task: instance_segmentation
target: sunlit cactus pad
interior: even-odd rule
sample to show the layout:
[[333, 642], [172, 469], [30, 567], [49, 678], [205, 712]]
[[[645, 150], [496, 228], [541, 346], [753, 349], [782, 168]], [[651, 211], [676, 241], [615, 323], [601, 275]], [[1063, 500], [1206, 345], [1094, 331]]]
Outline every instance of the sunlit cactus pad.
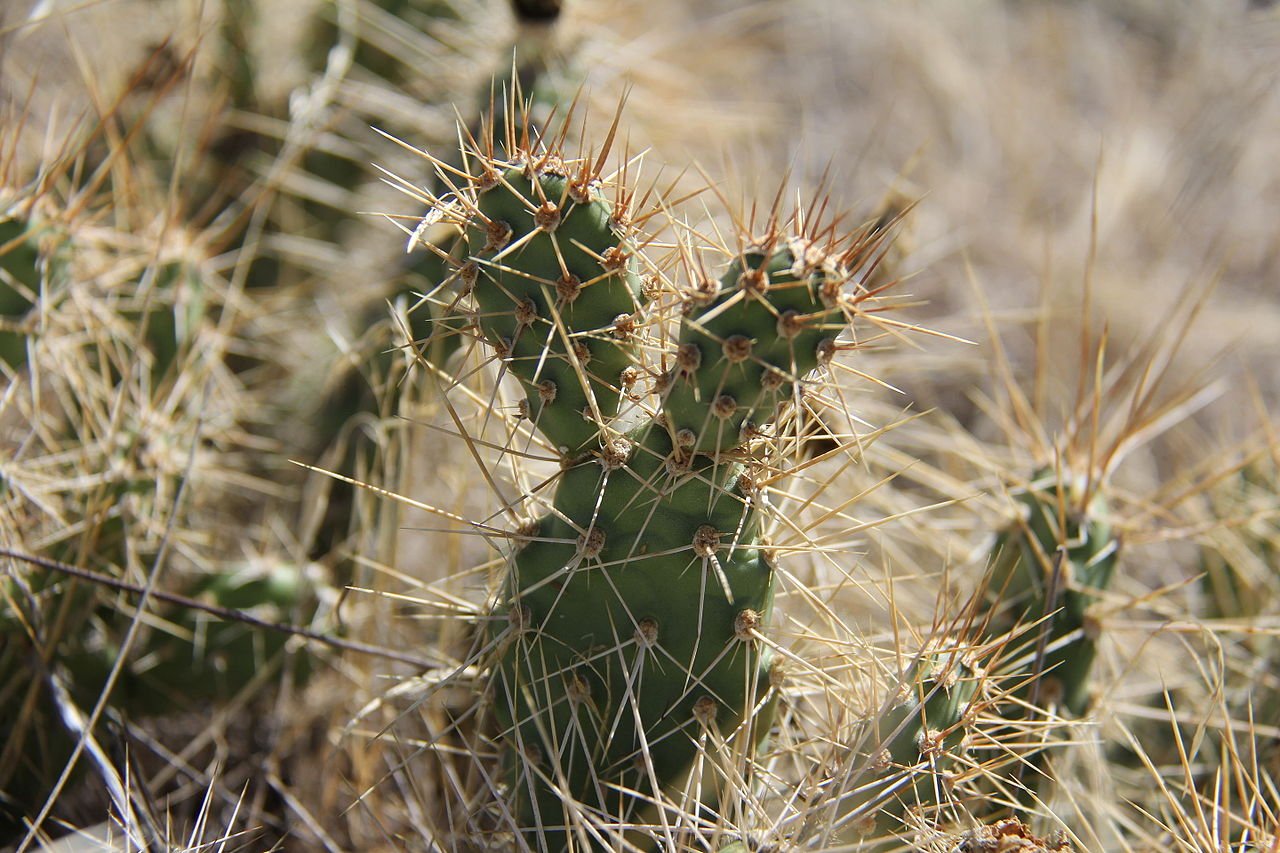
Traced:
[[778, 560], [765, 534], [769, 486], [783, 475], [785, 431], [797, 429], [805, 399], [824, 388], [823, 368], [850, 342], [848, 328], [871, 295], [861, 283], [880, 240], [840, 233], [803, 209], [787, 217], [775, 209], [764, 223], [744, 223], [733, 247], [708, 245], [673, 219], [656, 191], [628, 187], [625, 173], [606, 174], [611, 146], [592, 156], [569, 158], [560, 139], [535, 143], [527, 129], [519, 139], [472, 141], [462, 158], [466, 171], [433, 161], [447, 192], [426, 197], [433, 207], [416, 234], [444, 222], [455, 225], [457, 244], [429, 247], [454, 270], [433, 297], [471, 316], [471, 329], [493, 356], [501, 376], [514, 375], [522, 392], [512, 447], [539, 446], [561, 462], [555, 481], [519, 499], [521, 515], [486, 634], [490, 701], [504, 749], [515, 826], [535, 849], [607, 849], [620, 839], [668, 838], [674, 821], [715, 816], [720, 761], [748, 759], [768, 733], [776, 700], [769, 636]]

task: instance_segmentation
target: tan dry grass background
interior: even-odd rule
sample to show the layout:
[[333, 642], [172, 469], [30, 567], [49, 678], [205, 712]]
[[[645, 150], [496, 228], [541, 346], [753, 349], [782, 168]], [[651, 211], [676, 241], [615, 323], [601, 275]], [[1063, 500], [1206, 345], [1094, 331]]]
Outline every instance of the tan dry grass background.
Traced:
[[[1030, 305], [1044, 280], [1056, 282], [1069, 309], [1089, 253], [1090, 223], [1097, 212], [1096, 298], [1121, 341], [1141, 335], [1154, 312], [1189, 282], [1222, 280], [1222, 291], [1208, 307], [1209, 328], [1190, 341], [1200, 361], [1215, 351], [1215, 339], [1237, 342], [1248, 365], [1264, 365], [1276, 356], [1276, 207], [1277, 65], [1280, 25], [1273, 12], [1233, 2], [939, 2], [611, 3], [586, 1], [569, 5], [562, 41], [574, 43], [596, 104], [610, 104], [623, 86], [633, 86], [627, 122], [636, 148], [656, 143], [654, 162], [681, 163], [691, 156], [750, 198], [771, 194], [785, 168], [810, 185], [831, 166], [833, 198], [843, 207], [871, 207], [892, 187], [922, 201], [912, 221], [911, 271], [927, 271], [929, 280], [914, 287], [937, 314], [972, 315], [966, 260], [994, 305]], [[92, 2], [15, 3], [6, 9], [5, 92], [20, 101], [34, 78], [38, 110], [55, 114], [54, 137], [78, 118], [86, 100], [80, 65], [109, 104], [156, 44], [177, 29], [176, 44], [189, 48], [195, 41], [192, 10], [206, 8], [205, 21], [216, 18], [216, 3], [96, 0]], [[262, 35], [254, 43], [265, 69], [258, 87], [273, 96], [301, 85], [298, 25], [312, 4], [280, 0], [261, 4]], [[510, 25], [491, 9], [478, 41], [499, 50]], [[444, 69], [422, 67], [423, 80], [466, 81], [465, 56]], [[451, 134], [447, 111], [434, 104], [422, 110], [438, 136]], [[22, 6], [48, 8], [42, 23], [23, 24]], [[474, 56], [473, 79], [494, 59]], [[1275, 371], [1256, 371], [1269, 392]], [[595, 111], [597, 123], [609, 120], [608, 107]]]
[[[1116, 492], [1132, 524], [1133, 559], [1116, 595], [1119, 601], [1187, 580], [1196, 570], [1188, 550], [1162, 541], [1181, 524], [1153, 510], [1160, 487], [1275, 419], [1280, 383], [1280, 17], [1275, 10], [1209, 0], [847, 2], [806, 0], [633, 3], [577, 0], [568, 4], [561, 39], [586, 72], [594, 126], [603, 125], [625, 87], [631, 149], [651, 148], [649, 164], [697, 162], [734, 199], [769, 201], [780, 184], [812, 188], [824, 175], [835, 206], [866, 216], [893, 193], [918, 202], [903, 225], [905, 290], [923, 302], [904, 315], [976, 345], [917, 336], [856, 365], [904, 391], [900, 395], [859, 384], [849, 397], [854, 414], [879, 427], [907, 412], [938, 408], [937, 414], [895, 434], [857, 470], [840, 472], [839, 488], [855, 491], [919, 459], [894, 489], [877, 491], [854, 514], [868, 521], [953, 498], [966, 503], [899, 520], [864, 536], [839, 561], [798, 554], [792, 571], [825, 591], [870, 648], [887, 647], [885, 577], [895, 575], [895, 608], [904, 624], [928, 625], [945, 574], [968, 584], [979, 576], [991, 528], [1007, 509], [1002, 486], [1037, 462], [1025, 448], [1007, 449], [981, 400], [1001, 395], [990, 331], [994, 325], [1021, 378], [1035, 376], [1034, 320], [1053, 333], [1042, 366], [1051, 425], [1074, 400], [1082, 329], [1106, 333], [1115, 359], [1149, 341], [1161, 347], [1183, 337], [1170, 384], [1209, 366], [1221, 392], [1181, 430], [1137, 451], [1116, 474]], [[216, 3], [109, 0], [17, 3], [5, 6], [0, 96], [19, 104], [34, 90], [29, 151], [34, 155], [76, 123], [92, 80], [100, 103], [111, 103], [156, 42], [177, 29], [176, 44], [191, 50], [218, 13]], [[344, 722], [394, 683], [390, 664], [345, 661], [275, 720], [282, 725], [269, 766], [282, 764], [299, 805], [282, 809], [307, 846], [319, 845], [322, 825], [338, 845], [367, 850], [382, 834], [414, 825], [430, 793], [383, 783], [363, 808], [340, 813], [355, 792], [385, 772], [368, 739], [338, 737]], [[283, 393], [309, 399], [327, 382], [326, 366], [354, 336], [361, 284], [397, 255], [403, 238], [383, 221], [365, 216], [315, 264], [320, 272], [258, 319], [258, 347], [275, 340]], [[1183, 637], [1159, 632], [1158, 624], [1195, 605], [1193, 590], [1161, 596], [1118, 629], [1101, 662], [1111, 686], [1104, 732], [1136, 726], [1170, 683], [1196, 708], [1208, 701], [1200, 675], [1184, 672]], [[367, 574], [369, 586], [436, 600], [430, 584], [475, 599], [478, 583], [452, 578], [492, 557], [483, 541], [416, 529], [437, 524], [406, 510], [369, 558], [395, 570]], [[470, 518], [485, 518], [494, 507], [459, 448], [414, 431], [396, 490]], [[423, 100], [470, 92], [500, 59], [510, 25], [496, 3], [461, 4], [483, 16], [458, 30], [465, 51], [424, 54], [415, 90]], [[297, 27], [308, 3], [264, 0], [255, 51], [270, 73], [261, 88], [278, 95], [302, 84]], [[364, 639], [404, 648], [442, 641], [430, 607], [358, 596], [349, 630]], [[1079, 790], [1093, 834], [1078, 837], [1086, 849], [1115, 849], [1121, 834], [1139, 847], [1160, 837], [1151, 823], [1136, 831], [1106, 801], [1143, 784], [1142, 773], [1120, 772], [1111, 780], [1093, 770], [1096, 799]], [[400, 125], [419, 129], [414, 145], [447, 146], [453, 118], [438, 102], [415, 113], [412, 99], [389, 99]], [[290, 512], [266, 510], [245, 541], [218, 543], [213, 550], [290, 551]], [[266, 424], [268, 470], [288, 471], [289, 437], [306, 425]], [[1166, 319], [1182, 292], [1215, 286], [1189, 332]], [[801, 596], [784, 600], [780, 638], [811, 632], [818, 619]], [[412, 205], [376, 185], [373, 172], [351, 208], [412, 212]], [[413, 162], [371, 134], [353, 142], [399, 172], [412, 174]], [[393, 717], [375, 713], [357, 728], [371, 738]], [[428, 397], [418, 415], [439, 424], [448, 420]], [[197, 75], [216, 73], [207, 54], [198, 53]], [[390, 845], [423, 845], [422, 839], [396, 834]], [[1085, 281], [1091, 282], [1092, 317], [1084, 318]], [[327, 773], [335, 746], [345, 756]], [[46, 17], [24, 21], [38, 5]]]

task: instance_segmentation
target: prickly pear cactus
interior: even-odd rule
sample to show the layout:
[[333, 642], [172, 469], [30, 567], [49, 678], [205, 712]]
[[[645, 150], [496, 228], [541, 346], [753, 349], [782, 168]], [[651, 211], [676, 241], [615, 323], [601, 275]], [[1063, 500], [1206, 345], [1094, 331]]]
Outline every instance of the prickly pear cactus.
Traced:
[[960, 766], [955, 761], [966, 733], [966, 720], [974, 713], [982, 677], [981, 671], [960, 648], [927, 651], [914, 660], [902, 679], [900, 693], [883, 713], [873, 713], [862, 725], [851, 771], [843, 786], [850, 793], [840, 799], [840, 836], [851, 843], [868, 836], [901, 831], [908, 809], [932, 815], [946, 799], [938, 787], [943, 770]]
[[473, 287], [481, 332], [527, 389], [528, 414], [537, 428], [563, 453], [573, 458], [602, 437], [602, 426], [616, 415], [626, 370], [634, 360], [636, 343], [628, 341], [628, 327], [639, 304], [639, 281], [624, 236], [626, 226], [592, 183], [590, 173], [571, 174], [563, 163], [547, 158], [507, 167], [491, 168], [481, 176], [474, 217], [470, 219], [467, 236], [472, 253], [460, 273]]
[[31, 324], [29, 320], [39, 295], [41, 279], [41, 259], [38, 245], [39, 227], [34, 225], [27, 213], [16, 209], [7, 213], [0, 211], [0, 362], [16, 370], [27, 363], [27, 345]]
[[26, 358], [26, 337], [18, 328], [34, 302], [33, 282], [35, 269], [35, 251], [25, 240], [23, 223], [17, 220], [0, 221], [0, 325], [0, 361], [14, 367], [23, 364]]
[[1068, 477], [1059, 478], [1051, 471], [1041, 471], [1019, 499], [1027, 515], [1012, 524], [998, 538], [993, 550], [989, 592], [993, 596], [995, 613], [990, 627], [997, 633], [1037, 623], [1017, 636], [1006, 653], [1006, 659], [1025, 659], [1024, 671], [1031, 673], [1033, 662], [1040, 661], [1026, 691], [1036, 706], [1058, 705], [1075, 717], [1089, 709], [1090, 673], [1096, 656], [1097, 629], [1088, 611], [1111, 582], [1120, 545], [1112, 530], [1103, 496], [1097, 491], [1090, 498]]
[[[152, 632], [122, 684], [118, 704], [137, 714], [160, 714], [229, 700], [254, 683], [279, 678], [277, 667], [288, 663], [292, 682], [300, 686], [312, 672], [314, 662], [303, 648], [290, 657], [286, 647], [288, 635], [233, 621], [223, 621], [190, 609], [174, 607], [163, 613], [167, 630]], [[222, 607], [254, 614], [267, 622], [303, 624], [314, 614], [316, 587], [300, 568], [286, 563], [271, 564], [259, 561], [230, 566], [202, 577], [185, 592], [189, 597]]]
[[768, 731], [772, 715], [771, 660], [765, 633], [774, 599], [775, 560], [762, 528], [764, 481], [778, 452], [772, 425], [798, 395], [807, 374], [830, 359], [854, 310], [854, 276], [864, 245], [772, 223], [764, 237], [744, 238], [717, 282], [686, 264], [674, 282], [646, 258], [630, 189], [607, 186], [600, 172], [605, 158], [567, 162], [559, 153], [531, 149], [509, 138], [505, 160], [489, 144], [468, 152], [470, 175], [461, 183], [442, 161], [441, 172], [454, 186], [425, 222], [452, 221], [463, 234], [453, 278], [474, 307], [473, 325], [523, 391], [521, 415], [561, 461], [550, 506], [517, 531], [489, 632], [492, 704], [506, 749], [513, 818], [526, 843], [536, 849], [611, 849], [619, 843], [672, 843], [673, 823], [691, 816], [713, 819], [717, 803], [715, 757], [749, 756]]
[[811, 370], [829, 360], [836, 352], [835, 339], [846, 323], [839, 308], [845, 277], [819, 251], [808, 258], [806, 244], [775, 241], [753, 245], [734, 261], [719, 282], [694, 295], [695, 309], [682, 324], [675, 369], [668, 375], [664, 408], [680, 446], [702, 453], [718, 453], [739, 446], [772, 419], [779, 406], [792, 398], [797, 382]]
[[[222, 295], [224, 283], [201, 235], [169, 222], [162, 242], [144, 228], [116, 229], [106, 212], [81, 219], [58, 191], [0, 186], [0, 198], [19, 200], [0, 209], [0, 385], [5, 388], [4, 426], [0, 433], [0, 544], [33, 559], [6, 559], [0, 582], [0, 814], [0, 838], [11, 838], [23, 815], [35, 815], [61, 775], [79, 736], [65, 725], [64, 700], [88, 710], [98, 702], [114, 669], [110, 707], [130, 717], [173, 714], [242, 696], [270, 681], [284, 655], [284, 636], [153, 601], [141, 616], [135, 598], [59, 572], [41, 560], [71, 564], [105, 579], [139, 588], [138, 578], [161, 577], [160, 593], [183, 592], [225, 607], [258, 609], [268, 622], [295, 621], [315, 612], [310, 584], [287, 584], [286, 570], [271, 575], [227, 569], [209, 553], [214, 532], [242, 506], [244, 486], [226, 465], [235, 452], [213, 454], [202, 443], [228, 450], [235, 446], [248, 394], [225, 360], [229, 339], [241, 343]], [[141, 202], [119, 218], [129, 222], [147, 222]], [[306, 657], [293, 656], [291, 674], [306, 675]], [[140, 620], [149, 624], [134, 633], [125, 657], [122, 642]], [[93, 199], [84, 208], [111, 212], [113, 205]], [[67, 176], [52, 168], [50, 186], [61, 187]], [[158, 563], [165, 540], [174, 546], [163, 564]], [[232, 335], [214, 330], [224, 320]], [[200, 553], [199, 561], [172, 552]]]

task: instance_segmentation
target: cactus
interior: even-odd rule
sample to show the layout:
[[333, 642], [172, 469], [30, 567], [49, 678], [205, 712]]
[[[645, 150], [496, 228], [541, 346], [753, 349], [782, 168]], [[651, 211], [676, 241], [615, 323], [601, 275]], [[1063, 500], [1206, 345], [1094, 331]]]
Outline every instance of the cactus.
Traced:
[[[718, 282], [686, 263], [689, 279], [672, 300], [656, 281], [627, 187], [607, 197], [600, 170], [607, 156], [567, 162], [557, 150], [530, 150], [527, 133], [507, 140], [507, 159], [496, 159], [491, 142], [467, 153], [473, 171], [431, 214], [457, 223], [463, 233], [454, 279], [474, 303], [474, 326], [524, 392], [521, 413], [558, 455], [562, 468], [549, 509], [518, 530], [489, 631], [493, 708], [504, 740], [516, 822], [528, 845], [549, 850], [610, 847], [619, 839], [668, 834], [671, 804], [707, 817], [716, 809], [714, 772], [692, 768], [710, 755], [749, 755], [768, 731], [772, 712], [771, 655], [763, 638], [774, 600], [775, 564], [763, 531], [764, 479], [777, 448], [770, 426], [799, 393], [806, 375], [833, 357], [837, 337], [854, 313], [855, 270], [866, 244], [771, 220], [766, 236], [744, 241]], [[674, 353], [662, 343], [680, 309]], [[654, 350], [662, 351], [660, 368], [650, 368]], [[644, 376], [652, 376], [653, 394], [646, 395]]]
[[0, 362], [14, 371], [27, 365], [29, 343], [35, 331], [36, 309], [42, 297], [42, 288], [55, 289], [62, 284], [65, 255], [65, 235], [53, 219], [46, 220], [42, 213], [41, 199], [28, 188], [16, 189], [0, 185], [0, 199], [17, 198], [6, 211], [0, 207]]
[[[85, 584], [46, 574], [25, 591], [10, 578], [0, 578], [0, 740], [7, 748], [0, 750], [0, 789], [7, 793], [0, 801], [0, 839], [18, 831], [21, 813], [7, 814], [14, 806], [32, 810], [46, 797], [76, 746], [76, 735], [64, 728], [59, 705], [44, 681], [56, 676], [80, 709], [95, 706], [117, 661], [131, 617]], [[285, 646], [288, 636], [241, 622], [209, 620], [200, 612], [174, 605], [156, 609], [156, 627], [139, 635], [114, 684], [108, 706], [131, 720], [208, 709], [212, 703], [222, 705], [278, 677], [279, 667], [286, 664], [293, 684], [301, 686], [314, 670], [314, 660], [304, 649], [289, 661]], [[249, 564], [213, 571], [197, 579], [186, 592], [220, 606], [252, 612], [271, 622], [292, 622], [314, 611], [313, 585], [290, 565], [258, 566]], [[52, 624], [63, 609], [75, 614], [75, 626], [54, 637]], [[45, 653], [54, 654], [49, 664], [35, 662]]]
[[[224, 363], [227, 346], [239, 346], [239, 328], [205, 235], [174, 222], [153, 230], [133, 223], [155, 221], [141, 197], [112, 221], [92, 189], [78, 190], [70, 163], [48, 165], [47, 188], [17, 180], [0, 187], [0, 198], [17, 200], [0, 217], [0, 346], [0, 385], [4, 386], [3, 428], [0, 432], [0, 540], [6, 549], [74, 565], [126, 584], [154, 575], [163, 541], [171, 545], [157, 592], [181, 590], [235, 607], [276, 604], [271, 622], [304, 616], [308, 590], [298, 587], [289, 598], [228, 568], [208, 548], [214, 527], [244, 508], [227, 461], [210, 464], [203, 440], [229, 450], [241, 444], [246, 390]], [[85, 713], [98, 702], [136, 619], [135, 603], [41, 566], [6, 560], [0, 580], [0, 818], [0, 845], [40, 808], [76, 747], [77, 733], [65, 724], [68, 701]], [[153, 600], [120, 668], [107, 708], [133, 720], [226, 701], [265, 680], [262, 665], [281, 658], [282, 638], [241, 624], [210, 623], [181, 608], [157, 606]], [[306, 660], [295, 672], [307, 675]]]
[[718, 454], [735, 448], [771, 420], [780, 405], [792, 399], [800, 379], [835, 355], [835, 336], [844, 329], [845, 319], [839, 308], [846, 276], [833, 267], [824, 268], [825, 256], [807, 256], [809, 245], [762, 242], [748, 248], [730, 266], [715, 291], [694, 298], [708, 300], [682, 323], [676, 367], [666, 378], [665, 412], [680, 446], [696, 452]]
[[979, 697], [983, 673], [961, 648], [922, 651], [904, 674], [898, 694], [888, 704], [866, 718], [854, 740], [854, 751], [849, 772], [841, 782], [841, 790], [848, 793], [838, 799], [840, 817], [835, 826], [843, 839], [855, 844], [867, 836], [901, 831], [909, 810], [923, 812], [932, 819], [947, 800], [939, 786], [947, 768], [958, 766], [955, 760]]
[[1109, 522], [1106, 501], [1100, 491], [1091, 494], [1065, 472], [1045, 470], [1038, 473], [1018, 500], [1026, 514], [1001, 532], [993, 548], [988, 590], [994, 607], [989, 627], [992, 638], [1031, 623], [1038, 623], [1018, 636], [1005, 651], [1005, 658], [1015, 661], [1020, 670], [1032, 676], [1024, 692], [1033, 705], [1061, 707], [1072, 716], [1081, 717], [1089, 707], [1092, 665], [1096, 656], [1097, 627], [1088, 610], [1111, 583], [1120, 546]]
[[[413, 384], [403, 376], [414, 355], [430, 370], [448, 370], [448, 360], [464, 339], [458, 314], [425, 294], [434, 294], [451, 269], [446, 260], [428, 252], [385, 263], [389, 277], [365, 285], [366, 301], [352, 327], [360, 331], [360, 343], [351, 356], [335, 364], [324, 397], [308, 421], [316, 439], [308, 453], [320, 466], [362, 479], [379, 479], [378, 468], [388, 464], [386, 443], [379, 452], [361, 435], [349, 435], [351, 424], [376, 418], [388, 422], [411, 404], [401, 393]], [[465, 41], [468, 25], [488, 30], [497, 22], [484, 20], [487, 13], [468, 0], [363, 0], [353, 4], [327, 5], [310, 21], [307, 57], [313, 76], [335, 74], [344, 67], [336, 47], [350, 48], [350, 68], [343, 71], [366, 86], [371, 82], [399, 97], [429, 91], [441, 83], [422, 74], [422, 58], [442, 49], [468, 56], [472, 51]], [[536, 90], [547, 103], [543, 112], [554, 112], [565, 93], [540, 83], [553, 63], [552, 41], [560, 3], [544, 2], [511, 4], [517, 24], [509, 44], [496, 53], [495, 74], [448, 108], [462, 116], [469, 132], [479, 136], [482, 127], [504, 120], [500, 107], [511, 93]], [[307, 553], [317, 559], [331, 559], [349, 549], [354, 530], [361, 521], [356, 487], [339, 480], [316, 484], [325, 512], [303, 521], [315, 530]], [[358, 156], [359, 148], [350, 145], [337, 153], [320, 146], [305, 151], [298, 168], [312, 181], [349, 195], [375, 178], [367, 163], [376, 155]], [[409, 138], [421, 132], [419, 124], [388, 123], [375, 102], [352, 101], [338, 91], [335, 105], [379, 129]], [[328, 239], [341, 240], [340, 227], [350, 230], [350, 211], [304, 202], [304, 207]], [[388, 322], [386, 302], [398, 304], [396, 323]], [[339, 576], [349, 574], [349, 564], [338, 557]]]
[[39, 290], [38, 250], [29, 236], [25, 218], [14, 217], [0, 220], [0, 361], [12, 368], [23, 366], [27, 358], [27, 336], [22, 328], [24, 319], [35, 303]]
[[[172, 605], [160, 612], [164, 627], [154, 630], [134, 655], [134, 661], [113, 703], [135, 714], [163, 714], [231, 700], [255, 682], [271, 675], [270, 667], [285, 660], [287, 635], [240, 622], [214, 620], [197, 611]], [[187, 597], [206, 600], [220, 607], [253, 613], [271, 623], [304, 624], [314, 614], [316, 589], [313, 581], [294, 565], [249, 562], [242, 565], [228, 565], [197, 578], [185, 592]], [[314, 669], [314, 661], [304, 648], [296, 657], [290, 675], [294, 684], [302, 685]]]
[[474, 290], [480, 330], [527, 389], [528, 415], [537, 428], [570, 460], [605, 436], [603, 428], [616, 414], [625, 384], [623, 373], [636, 359], [636, 344], [628, 339], [625, 325], [639, 306], [639, 284], [629, 246], [614, 233], [621, 223], [586, 175], [569, 176], [563, 167], [549, 160], [535, 160], [481, 177], [493, 183], [478, 198], [475, 218], [468, 230], [472, 266], [463, 266], [461, 275], [475, 277]]
[[[1214, 518], [1241, 519], [1239, 524], [1212, 531], [1200, 553], [1200, 562], [1203, 575], [1201, 583], [1206, 613], [1211, 618], [1255, 618], [1273, 608], [1276, 603], [1270, 585], [1280, 565], [1280, 526], [1275, 519], [1278, 488], [1280, 480], [1276, 470], [1280, 463], [1257, 460], [1244, 466], [1237, 475], [1226, 480], [1209, 496]], [[1255, 645], [1267, 645], [1271, 638], [1259, 637], [1246, 641]]]
[[1053, 777], [1046, 750], [1064, 741], [1045, 721], [1083, 717], [1090, 710], [1093, 688], [1092, 670], [1097, 653], [1098, 625], [1090, 610], [1112, 581], [1121, 544], [1111, 525], [1106, 500], [1097, 482], [1085, 483], [1072, 477], [1067, 470], [1046, 468], [1039, 470], [1016, 499], [1022, 513], [1000, 532], [991, 550], [984, 592], [983, 638], [1001, 660], [994, 671], [1006, 687], [993, 721], [982, 730], [980, 744], [990, 762], [979, 764], [974, 809], [980, 815], [1029, 815], [1044, 796]]

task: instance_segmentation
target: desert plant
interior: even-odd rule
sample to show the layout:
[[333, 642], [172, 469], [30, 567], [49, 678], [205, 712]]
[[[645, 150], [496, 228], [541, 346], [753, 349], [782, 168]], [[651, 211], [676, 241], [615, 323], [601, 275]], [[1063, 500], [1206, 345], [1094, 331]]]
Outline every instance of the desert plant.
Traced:
[[1026, 514], [1001, 533], [992, 549], [992, 572], [988, 582], [992, 608], [988, 624], [991, 638], [1006, 634], [1017, 638], [1004, 649], [1005, 656], [1030, 662], [1020, 668], [1029, 674], [1024, 692], [1029, 706], [1062, 707], [1069, 715], [1082, 716], [1088, 705], [1097, 630], [1089, 621], [1089, 608], [1109, 586], [1120, 547], [1112, 532], [1102, 494], [1089, 494], [1086, 486], [1073, 480], [1068, 472], [1041, 471], [1018, 500]]
[[854, 754], [849, 760], [850, 771], [827, 796], [838, 805], [838, 814], [831, 815], [839, 837], [851, 844], [894, 836], [911, 821], [948, 822], [942, 811], [952, 799], [945, 780], [962, 766], [954, 760], [961, 752], [968, 729], [981, 703], [983, 672], [974, 662], [973, 650], [951, 644], [950, 648], [924, 650], [901, 676], [901, 690], [863, 720], [850, 744]]
[[980, 815], [999, 811], [999, 804], [1015, 801], [1021, 804], [1015, 811], [1025, 817], [1054, 778], [1045, 765], [1045, 749], [1061, 744], [1053, 721], [1081, 719], [1088, 713], [1097, 684], [1092, 673], [1101, 629], [1095, 610], [1114, 576], [1120, 549], [1100, 486], [1077, 479], [1064, 469], [1039, 470], [1017, 497], [1018, 514], [998, 535], [992, 548], [981, 611], [982, 640], [996, 648], [1000, 678], [1005, 685], [999, 717], [1010, 725], [985, 727], [981, 738], [990, 743], [1020, 744], [1009, 767], [989, 775], [1000, 790], [985, 807], [974, 804]]
[[10, 213], [0, 224], [0, 323], [4, 324], [0, 329], [0, 359], [11, 368], [17, 368], [25, 364], [27, 356], [27, 336], [24, 329], [25, 321], [36, 301], [39, 291], [38, 252], [35, 235], [29, 233], [27, 217]]
[[[239, 319], [213, 248], [214, 236], [180, 220], [152, 195], [155, 178], [122, 149], [102, 157], [117, 132], [128, 137], [135, 129], [119, 111], [105, 116], [87, 136], [38, 164], [6, 161], [0, 175], [6, 217], [0, 224], [0, 295], [5, 305], [3, 401], [0, 405], [0, 539], [8, 557], [24, 554], [34, 561], [7, 560], [0, 582], [0, 811], [0, 839], [20, 836], [81, 746], [103, 736], [99, 721], [170, 716], [225, 703], [270, 681], [271, 667], [285, 660], [283, 639], [246, 624], [213, 622], [186, 608], [156, 606], [97, 587], [88, 577], [159, 591], [176, 591], [232, 607], [258, 610], [271, 622], [306, 620], [314, 611], [313, 587], [291, 565], [276, 568], [277, 580], [293, 573], [295, 584], [268, 583], [261, 573], [208, 551], [209, 537], [245, 508], [230, 492], [253, 479], [231, 459], [243, 445], [249, 393], [227, 354], [243, 343]], [[40, 560], [79, 566], [88, 576], [65, 576], [40, 565]], [[230, 453], [220, 458], [204, 450], [207, 444]]]
[[[4, 181], [0, 186], [0, 368], [4, 385], [1, 531], [8, 549], [92, 569], [106, 579], [142, 588], [163, 573], [158, 589], [262, 615], [270, 622], [307, 622], [315, 612], [314, 586], [299, 567], [306, 548], [272, 563], [271, 578], [294, 580], [288, 591], [247, 569], [243, 550], [258, 551], [252, 539], [230, 549], [210, 546], [224, 530], [258, 516], [243, 488], [265, 492], [278, 473], [247, 459], [242, 442], [258, 442], [265, 410], [281, 405], [279, 351], [262, 358], [260, 317], [309, 297], [318, 278], [306, 255], [279, 251], [280, 244], [306, 233], [313, 246], [336, 247], [353, 220], [346, 198], [375, 179], [364, 164], [370, 157], [337, 146], [321, 127], [347, 123], [375, 88], [387, 97], [418, 63], [403, 52], [403, 22], [374, 3], [340, 4], [339, 16], [358, 6], [357, 32], [330, 32], [324, 47], [340, 42], [336, 57], [320, 56], [308, 102], [293, 115], [252, 46], [264, 4], [231, 0], [218, 7], [203, 56], [213, 55], [215, 74], [177, 39], [155, 47], [120, 96], [103, 97], [104, 111], [54, 153], [26, 163], [19, 155], [27, 116], [21, 110], [0, 135]], [[137, 608], [135, 600], [96, 589], [86, 581], [15, 562], [5, 578], [0, 616], [0, 671], [5, 681], [0, 790], [21, 795], [22, 812], [34, 815], [77, 738], [58, 722], [64, 700], [92, 708], [110, 684], [106, 715], [129, 718], [173, 716], [261, 691], [284, 653], [283, 637], [244, 623], [224, 623], [174, 605]], [[359, 354], [373, 393], [359, 381], [347, 408], [316, 424], [313, 448], [339, 443], [357, 420], [391, 419], [404, 363], [382, 318]], [[469, 35], [456, 13], [477, 3], [415, 3], [427, 33], [409, 33], [415, 47], [448, 52]], [[407, 298], [439, 281], [434, 269], [412, 271], [391, 262], [387, 276], [369, 284], [363, 302]], [[446, 76], [432, 75], [430, 105], [450, 116], [465, 97]], [[323, 556], [354, 524], [341, 516], [311, 544]], [[409, 313], [409, 338], [426, 338], [425, 311]], [[365, 86], [360, 97], [343, 87], [348, 71]], [[471, 91], [480, 76], [462, 68], [457, 75]], [[372, 460], [363, 460], [361, 477], [378, 479]], [[311, 669], [304, 651], [296, 674]], [[170, 107], [183, 100], [182, 119]]]
[[639, 210], [634, 189], [605, 175], [609, 144], [596, 155], [567, 160], [559, 139], [533, 140], [525, 131], [471, 142], [465, 173], [435, 160], [448, 194], [436, 197], [428, 223], [443, 219], [462, 229], [462, 251], [433, 250], [457, 267], [450, 279], [473, 302], [473, 325], [523, 391], [512, 448], [531, 442], [560, 463], [555, 480], [511, 503], [527, 517], [515, 533], [480, 660], [491, 672], [490, 700], [503, 743], [514, 825], [527, 845], [543, 849], [606, 848], [647, 836], [672, 844], [695, 823], [714, 819], [723, 762], [747, 761], [769, 729], [774, 701], [767, 633], [774, 597], [775, 559], [761, 526], [770, 487], [786, 474], [777, 434], [782, 413], [799, 409], [813, 376], [845, 346], [836, 340], [876, 299], [860, 282], [877, 245], [862, 234], [845, 235], [803, 210], [786, 219], [775, 209], [762, 227], [747, 225], [721, 253], [728, 261], [717, 280], [707, 271], [716, 249], [680, 235], [674, 275], [649, 258], [651, 237], [642, 230], [654, 212]]

